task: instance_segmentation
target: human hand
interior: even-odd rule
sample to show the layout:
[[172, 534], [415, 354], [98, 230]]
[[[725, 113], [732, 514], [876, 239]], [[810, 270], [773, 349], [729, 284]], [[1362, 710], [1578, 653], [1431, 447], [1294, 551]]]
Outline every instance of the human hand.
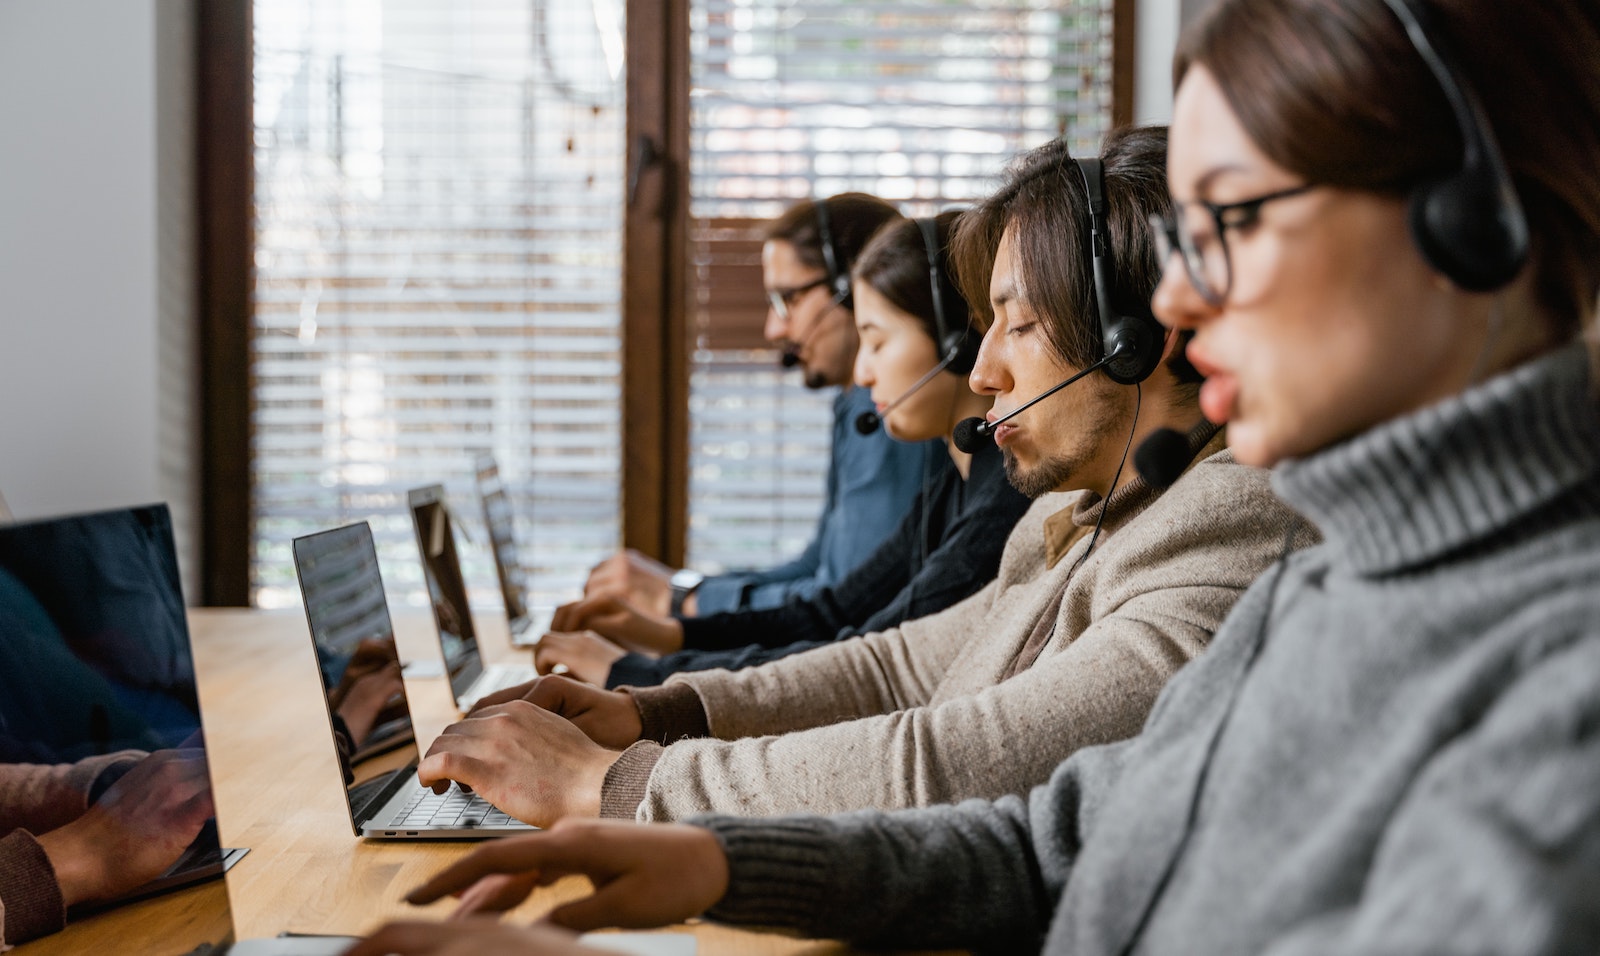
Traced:
[[583, 590], [586, 597], [613, 597], [660, 616], [669, 615], [671, 607], [671, 579], [674, 569], [633, 549], [627, 549], [597, 564], [591, 571]]
[[37, 838], [56, 872], [62, 895], [67, 905], [117, 896], [159, 876], [180, 857], [214, 813], [204, 750], [165, 750], [150, 754], [121, 777], [78, 819]]
[[569, 816], [598, 816], [605, 775], [619, 754], [595, 743], [567, 719], [525, 700], [516, 700], [473, 711], [473, 715], [446, 728], [434, 741], [416, 770], [421, 783], [442, 794], [452, 780], [477, 792], [497, 808], [522, 821], [542, 827]]
[[475, 706], [470, 715], [476, 716], [483, 708], [516, 700], [524, 700], [566, 718], [597, 744], [615, 750], [625, 749], [640, 739], [643, 731], [641, 715], [631, 695], [622, 691], [611, 691], [588, 685], [564, 676], [550, 675], [487, 696]]
[[564, 665], [568, 673], [577, 679], [596, 686], [605, 687], [613, 664], [626, 655], [627, 651], [592, 631], [553, 632], [543, 635], [534, 650], [535, 666], [539, 674], [551, 674], [557, 665]]
[[579, 945], [574, 934], [548, 926], [516, 926], [480, 918], [470, 920], [447, 922], [393, 922], [346, 951], [345, 956], [508, 956], [600, 956], [603, 951]]
[[421, 906], [451, 895], [462, 899], [456, 915], [507, 910], [521, 903], [535, 886], [546, 885], [568, 875], [586, 875], [595, 888], [592, 895], [558, 907], [546, 917], [550, 923], [582, 931], [606, 927], [645, 928], [674, 924], [700, 915], [724, 897], [730, 880], [727, 857], [719, 841], [707, 830], [694, 826], [569, 819], [542, 833], [503, 839], [480, 847], [423, 884], [405, 898]]
[[553, 615], [550, 630], [554, 632], [577, 632], [590, 629], [603, 637], [630, 649], [653, 654], [672, 653], [683, 648], [683, 629], [681, 621], [669, 616], [653, 616], [643, 613], [624, 601], [612, 596], [590, 597], [561, 606]]

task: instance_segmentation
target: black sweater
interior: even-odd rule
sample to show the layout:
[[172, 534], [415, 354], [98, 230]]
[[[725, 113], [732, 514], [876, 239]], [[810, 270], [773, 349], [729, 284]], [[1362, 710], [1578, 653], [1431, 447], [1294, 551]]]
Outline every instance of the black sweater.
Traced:
[[977, 592], [996, 576], [1004, 546], [1012, 528], [1031, 504], [1006, 481], [1001, 451], [986, 441], [973, 456], [966, 481], [954, 467], [942, 468], [939, 477], [925, 488], [893, 535], [838, 583], [770, 610], [729, 612], [682, 620], [685, 650], [656, 659], [630, 653], [613, 664], [606, 686], [657, 686], [673, 673], [717, 668], [738, 669], [765, 663], [833, 641], [881, 630], [943, 610]]

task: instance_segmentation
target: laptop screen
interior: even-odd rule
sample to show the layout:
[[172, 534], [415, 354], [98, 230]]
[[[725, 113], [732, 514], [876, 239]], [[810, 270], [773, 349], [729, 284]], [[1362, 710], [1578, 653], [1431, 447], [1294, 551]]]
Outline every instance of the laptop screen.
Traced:
[[477, 461], [477, 484], [511, 634], [516, 635], [528, 629], [529, 621], [523, 570], [517, 550], [514, 532], [514, 510], [493, 457], [483, 456]]
[[412, 490], [408, 496], [426, 584], [453, 694], [459, 700], [482, 672], [483, 666], [470, 612], [468, 596], [459, 560], [450, 512], [445, 505], [442, 486], [435, 485]]
[[[194, 665], [169, 513], [164, 504], [0, 526], [0, 775], [19, 785], [0, 789], [13, 797], [0, 806], [0, 834], [21, 826], [38, 835], [72, 823], [83, 811], [77, 799], [123, 803], [130, 793], [160, 794], [174, 809], [159, 815], [130, 815], [122, 819], [150, 828], [138, 836], [143, 845], [172, 847], [158, 862], [167, 872], [127, 872], [115, 898], [122, 902], [218, 876], [223, 869], [212, 808]], [[226, 935], [226, 892], [217, 884], [200, 890], [221, 913], [186, 928], [197, 935], [177, 952]]]
[[417, 753], [394, 637], [370, 527], [364, 522], [294, 539], [293, 552], [317, 662], [354, 821], [368, 799], [369, 785], [385, 780], [391, 772], [415, 762]]

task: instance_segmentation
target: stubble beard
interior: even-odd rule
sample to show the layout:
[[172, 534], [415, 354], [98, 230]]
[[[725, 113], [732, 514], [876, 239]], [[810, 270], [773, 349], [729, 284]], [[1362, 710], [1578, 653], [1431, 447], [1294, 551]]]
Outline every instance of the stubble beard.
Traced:
[[1085, 468], [1095, 460], [1108, 436], [1127, 429], [1127, 422], [1117, 405], [1114, 390], [1122, 386], [1096, 384], [1099, 394], [1095, 401], [1080, 406], [1071, 412], [1078, 437], [1070, 450], [1045, 457], [1031, 467], [1023, 466], [1011, 449], [1002, 449], [1007, 479], [1018, 492], [1032, 500], [1057, 490], [1072, 490]]
[[1011, 450], [1003, 450], [1003, 456], [1007, 480], [1021, 494], [1030, 499], [1036, 499], [1061, 487], [1069, 481], [1082, 467], [1081, 457], [1065, 455], [1047, 458], [1030, 468], [1023, 467]]

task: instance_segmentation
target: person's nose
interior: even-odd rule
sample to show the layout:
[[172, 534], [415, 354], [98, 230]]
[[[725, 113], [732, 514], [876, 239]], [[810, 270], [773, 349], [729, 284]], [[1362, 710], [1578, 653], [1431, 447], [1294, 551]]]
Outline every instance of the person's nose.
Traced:
[[1179, 253], [1175, 250], [1164, 264], [1162, 277], [1153, 295], [1151, 305], [1156, 318], [1170, 329], [1181, 330], [1194, 329], [1207, 318], [1215, 315], [1217, 310], [1200, 295], [1179, 258]]
[[999, 323], [990, 325], [983, 336], [973, 369], [969, 375], [969, 387], [976, 393], [982, 395], [996, 395], [1009, 390], [1011, 386], [1011, 378], [1003, 354], [1002, 336], [997, 331]]
[[858, 350], [853, 369], [853, 379], [856, 384], [863, 387], [870, 388], [875, 384], [874, 364], [870, 359], [867, 347], [863, 347]]
[[769, 303], [764, 323], [763, 334], [767, 342], [778, 344], [790, 341], [788, 320], [777, 312], [779, 311]]

